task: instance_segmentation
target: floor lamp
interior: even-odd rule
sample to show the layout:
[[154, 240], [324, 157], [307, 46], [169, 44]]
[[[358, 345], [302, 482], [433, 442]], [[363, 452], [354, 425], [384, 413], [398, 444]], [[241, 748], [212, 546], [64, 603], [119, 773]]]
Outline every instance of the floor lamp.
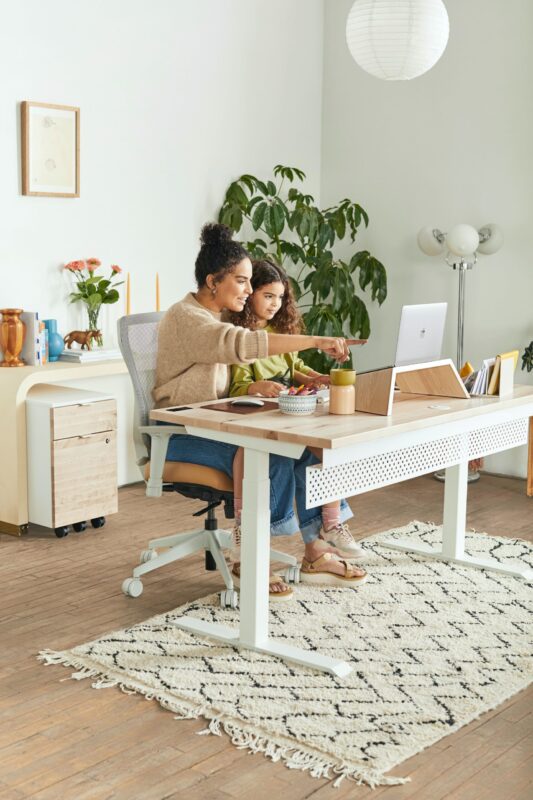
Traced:
[[[445, 262], [458, 273], [459, 281], [457, 340], [457, 369], [461, 371], [464, 355], [464, 331], [466, 276], [468, 270], [472, 269], [478, 258], [478, 254], [491, 255], [499, 250], [503, 242], [503, 235], [500, 229], [494, 224], [486, 224], [477, 231], [473, 226], [466, 224], [459, 224], [452, 228], [448, 233], [444, 233], [437, 228], [425, 227], [420, 230], [417, 238], [419, 247], [425, 254], [433, 256], [445, 254]], [[469, 469], [468, 479], [470, 483], [476, 481], [481, 477], [477, 469]], [[444, 470], [434, 474], [438, 480], [444, 480]]]

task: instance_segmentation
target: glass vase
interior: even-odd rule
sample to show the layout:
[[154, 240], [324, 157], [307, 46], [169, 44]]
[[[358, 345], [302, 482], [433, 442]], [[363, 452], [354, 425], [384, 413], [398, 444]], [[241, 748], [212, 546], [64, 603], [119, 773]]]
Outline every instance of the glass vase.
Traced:
[[96, 342], [98, 347], [103, 347], [103, 337], [99, 327], [98, 320], [99, 314], [101, 309], [101, 305], [99, 305], [95, 307], [88, 307], [87, 309], [89, 325], [89, 329], [94, 331], [98, 331], [98, 335], [94, 337], [94, 341]]

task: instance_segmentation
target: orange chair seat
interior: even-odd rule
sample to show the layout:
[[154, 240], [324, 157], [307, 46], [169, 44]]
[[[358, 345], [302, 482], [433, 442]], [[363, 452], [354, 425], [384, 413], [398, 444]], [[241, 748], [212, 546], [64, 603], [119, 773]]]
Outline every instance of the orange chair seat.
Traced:
[[[166, 461], [163, 470], [163, 482], [168, 483], [184, 483], [197, 484], [221, 491], [233, 492], [233, 481], [227, 474], [211, 467], [180, 462]], [[145, 469], [145, 479], [148, 480], [150, 473], [150, 464], [147, 463]]]

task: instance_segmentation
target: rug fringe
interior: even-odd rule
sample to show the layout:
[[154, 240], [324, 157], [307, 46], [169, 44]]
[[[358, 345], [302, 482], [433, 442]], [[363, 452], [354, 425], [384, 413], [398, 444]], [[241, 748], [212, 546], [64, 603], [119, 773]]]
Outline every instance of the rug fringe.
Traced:
[[318, 755], [290, 745], [280, 745], [268, 738], [241, 728], [232, 721], [221, 716], [209, 716], [213, 712], [207, 707], [193, 707], [176, 701], [142, 686], [128, 684], [105, 673], [86, 666], [83, 660], [64, 652], [48, 650], [38, 652], [37, 659], [47, 665], [60, 665], [74, 668], [78, 670], [70, 675], [70, 679], [79, 680], [90, 678], [98, 678], [91, 686], [96, 689], [118, 687], [127, 694], [139, 694], [148, 700], [155, 700], [164, 708], [174, 713], [174, 719], [196, 719], [203, 716], [208, 722], [208, 728], [198, 732], [198, 735], [214, 734], [219, 736], [225, 731], [233, 745], [240, 749], [246, 749], [251, 753], [261, 753], [274, 762], [282, 761], [287, 768], [308, 771], [312, 778], [323, 778], [333, 781], [332, 786], [336, 789], [345, 778], [361, 784], [365, 783], [371, 788], [383, 785], [399, 785], [410, 782], [410, 778], [389, 777], [370, 769], [359, 766], [344, 764], [337, 764]]

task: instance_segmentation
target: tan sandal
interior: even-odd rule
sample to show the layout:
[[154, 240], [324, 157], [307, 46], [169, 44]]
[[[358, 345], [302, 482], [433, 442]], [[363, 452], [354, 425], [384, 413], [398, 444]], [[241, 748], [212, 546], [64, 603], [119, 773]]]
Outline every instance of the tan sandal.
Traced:
[[[279, 591], [272, 591], [271, 587], [277, 584], [284, 584], [285, 582], [282, 577], [276, 574], [271, 574], [269, 577], [269, 600], [276, 601], [283, 601], [292, 599], [294, 593], [292, 588], [289, 585], [285, 590]], [[240, 564], [234, 564], [232, 568], [231, 575], [234, 584], [238, 589], [240, 586]]]
[[[368, 577], [367, 573], [359, 568], [355, 568], [346, 561], [338, 558], [331, 553], [327, 552], [311, 562], [304, 558], [302, 562], [300, 574], [300, 581], [304, 583], [328, 585], [333, 586], [357, 586], [365, 582]], [[344, 568], [344, 575], [332, 572], [327, 568], [328, 564], [332, 559], [338, 563], [342, 564]], [[361, 575], [357, 575], [355, 571], [364, 573]]]

